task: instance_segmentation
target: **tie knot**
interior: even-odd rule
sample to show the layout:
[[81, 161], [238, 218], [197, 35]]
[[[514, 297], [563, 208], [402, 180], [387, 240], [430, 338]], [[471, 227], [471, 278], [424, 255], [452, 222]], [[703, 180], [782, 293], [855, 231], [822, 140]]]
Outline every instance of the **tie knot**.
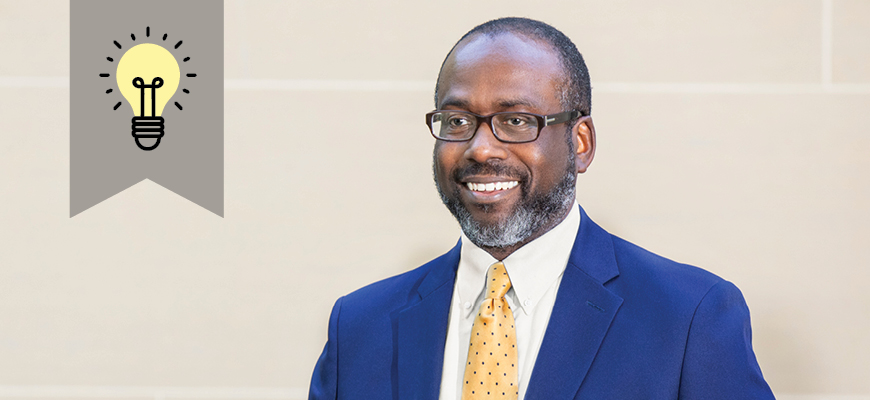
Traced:
[[490, 267], [487, 276], [487, 291], [486, 298], [503, 298], [511, 286], [511, 282], [504, 265], [502, 262], [497, 262]]

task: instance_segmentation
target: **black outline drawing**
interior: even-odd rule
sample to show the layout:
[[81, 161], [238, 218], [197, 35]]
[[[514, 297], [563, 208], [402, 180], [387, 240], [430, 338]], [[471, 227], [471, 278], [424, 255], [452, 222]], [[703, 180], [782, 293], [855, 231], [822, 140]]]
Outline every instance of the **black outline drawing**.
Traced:
[[[162, 87], [164, 83], [163, 79], [159, 77], [155, 77], [150, 84], [145, 84], [144, 79], [140, 77], [135, 77], [132, 82], [134, 87], [140, 89], [140, 112], [138, 117], [134, 115], [132, 119], [132, 134], [138, 147], [143, 150], [150, 151], [158, 147], [165, 132], [164, 118], [159, 116], [155, 116], [156, 106], [156, 89]], [[145, 112], [146, 108], [144, 103], [145, 89], [151, 89], [151, 116], [147, 116]], [[146, 147], [139, 142], [143, 138], [155, 138], [156, 142], [152, 146]], [[119, 49], [123, 49], [123, 46], [116, 40], [112, 43]], [[150, 26], [146, 26], [145, 36], [150, 38]], [[117, 110], [123, 103], [119, 101], [113, 106], [113, 110]], [[184, 42], [180, 40], [175, 44], [174, 49], [178, 49]], [[179, 110], [183, 110], [182, 105], [178, 102], [173, 103]], [[100, 73], [99, 77], [110, 77], [111, 73]], [[191, 77], [197, 77], [196, 73], [188, 73], [184, 76]], [[134, 33], [130, 33], [131, 41], [136, 41], [136, 37]], [[168, 33], [164, 33], [162, 40], [166, 41], [168, 37]], [[110, 62], [114, 62], [114, 58], [110, 56], [105, 58]], [[113, 88], [106, 89], [106, 94], [113, 93]], [[183, 62], [189, 61], [191, 57], [184, 57]], [[189, 94], [189, 89], [183, 88], [183, 92]]]

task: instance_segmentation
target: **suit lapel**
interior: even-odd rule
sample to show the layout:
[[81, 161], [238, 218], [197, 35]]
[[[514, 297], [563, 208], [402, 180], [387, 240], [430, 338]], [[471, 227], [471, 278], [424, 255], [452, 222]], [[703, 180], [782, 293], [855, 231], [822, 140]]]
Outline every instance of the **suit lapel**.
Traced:
[[449, 311], [454, 285], [456, 269], [459, 261], [460, 246], [458, 243], [450, 252], [431, 262], [431, 267], [416, 289], [416, 296], [409, 301], [409, 306], [396, 314], [396, 340], [394, 344], [394, 353], [396, 357], [397, 393], [399, 399], [437, 399], [439, 394]]
[[525, 399], [574, 399], [623, 300], [602, 285], [617, 276], [618, 272], [611, 236], [588, 218], [581, 207], [581, 225], [567, 266], [562, 279], [544, 338], [542, 342], [529, 384]]

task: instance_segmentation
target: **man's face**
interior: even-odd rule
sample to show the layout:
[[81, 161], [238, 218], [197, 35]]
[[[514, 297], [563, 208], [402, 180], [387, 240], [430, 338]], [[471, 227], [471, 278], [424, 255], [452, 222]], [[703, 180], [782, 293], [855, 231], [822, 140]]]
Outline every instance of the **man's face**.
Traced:
[[[541, 235], [561, 221], [573, 205], [576, 174], [575, 155], [571, 140], [565, 131], [571, 127], [563, 124], [543, 128], [537, 141], [526, 143], [504, 143], [495, 138], [489, 125], [483, 123], [471, 140], [464, 142], [435, 142], [433, 168], [437, 187], [444, 202], [460, 223], [465, 234], [475, 243], [484, 248], [516, 248]], [[549, 46], [515, 34], [501, 34], [496, 36], [475, 35], [461, 42], [444, 64], [439, 83], [438, 109], [461, 110], [483, 115], [506, 111], [526, 112], [544, 115], [562, 112], [559, 87], [564, 78], [559, 58]]]

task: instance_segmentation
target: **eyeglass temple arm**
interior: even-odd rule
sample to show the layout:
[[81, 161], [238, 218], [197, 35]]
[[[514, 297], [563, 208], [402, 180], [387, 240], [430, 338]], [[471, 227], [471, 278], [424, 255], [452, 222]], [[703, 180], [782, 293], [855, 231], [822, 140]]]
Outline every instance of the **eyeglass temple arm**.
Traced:
[[580, 111], [575, 110], [565, 112], [556, 114], [548, 115], [544, 117], [544, 126], [554, 125], [563, 123], [571, 120], [580, 116]]

